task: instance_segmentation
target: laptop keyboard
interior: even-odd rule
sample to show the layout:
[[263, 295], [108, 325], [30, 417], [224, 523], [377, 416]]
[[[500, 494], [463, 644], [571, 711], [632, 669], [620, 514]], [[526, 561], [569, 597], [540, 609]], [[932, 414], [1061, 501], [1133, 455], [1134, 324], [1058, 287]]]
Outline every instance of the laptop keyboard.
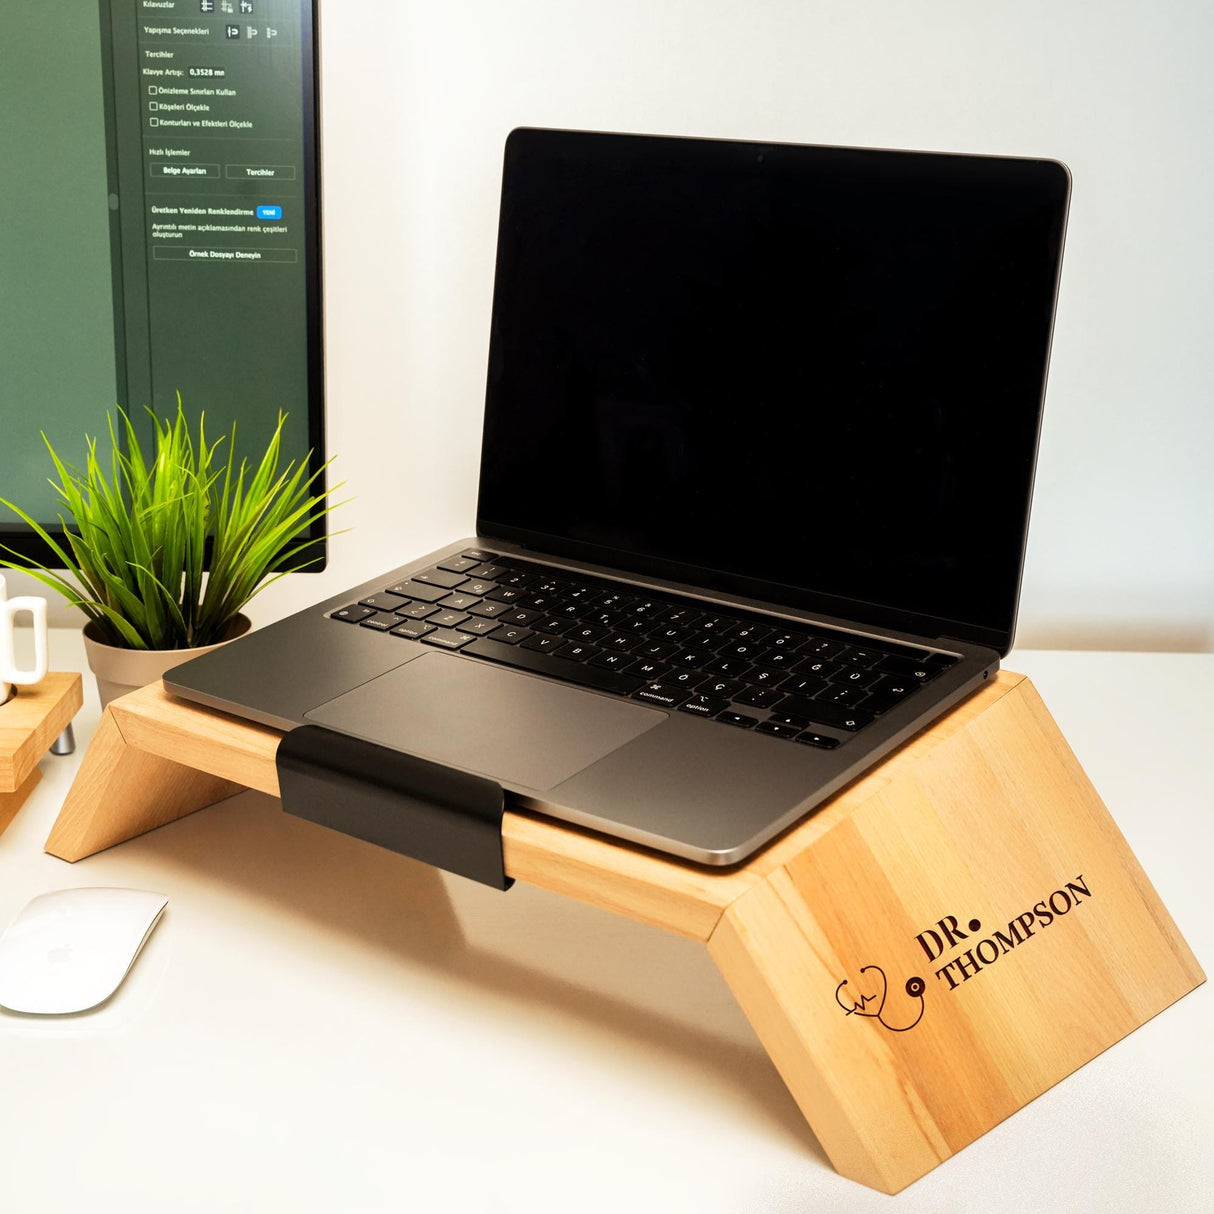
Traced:
[[958, 661], [954, 655], [731, 610], [670, 594], [657, 594], [478, 549], [472, 549], [329, 614], [332, 619], [610, 693], [821, 748], [835, 748]]

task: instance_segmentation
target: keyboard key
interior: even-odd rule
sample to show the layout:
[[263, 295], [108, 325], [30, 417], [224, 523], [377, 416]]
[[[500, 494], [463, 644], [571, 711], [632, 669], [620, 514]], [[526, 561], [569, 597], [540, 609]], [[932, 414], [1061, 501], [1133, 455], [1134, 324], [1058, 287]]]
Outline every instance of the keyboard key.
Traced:
[[856, 708], [868, 699], [868, 693], [865, 689], [833, 684], [826, 689], [817, 693], [816, 699], [849, 708]]
[[454, 610], [465, 611], [481, 601], [478, 596], [460, 591], [447, 596], [440, 601], [441, 605]]
[[522, 647], [536, 652], [549, 653], [559, 649], [565, 642], [563, 638], [549, 634], [535, 633], [522, 642]]
[[768, 733], [774, 736], [791, 739], [796, 737], [799, 732], [797, 728], [788, 726], [769, 719], [759, 723], [756, 727], [756, 732]]
[[847, 646], [842, 643], [811, 635], [807, 644], [802, 646], [802, 653], [811, 654], [824, 658], [829, 658], [841, 652]]
[[796, 727], [798, 729], [805, 729], [809, 723], [807, 719], [794, 715], [781, 712], [772, 712], [768, 719], [784, 725]]
[[460, 649], [478, 638], [471, 634], [448, 629], [436, 629], [422, 638], [423, 643], [450, 649]]
[[634, 596], [616, 592], [607, 592], [602, 594], [596, 599], [592, 600], [594, 606], [602, 610], [622, 611], [634, 602]]
[[590, 659], [590, 664], [602, 668], [623, 671], [635, 660], [630, 655], [616, 651], [606, 651], [600, 650], [595, 656]]
[[744, 728], [752, 728], [758, 723], [757, 718], [735, 712], [730, 710], [719, 712], [714, 719], [733, 725]]
[[651, 620], [657, 620], [665, 617], [671, 608], [668, 604], [655, 599], [634, 599], [625, 609], [625, 614], [637, 617], [641, 617]]
[[688, 698], [688, 691], [676, 685], [658, 682], [651, 682], [633, 693], [632, 698], [667, 707], [676, 707]]
[[668, 642], [680, 645], [689, 634], [689, 629], [680, 625], [673, 625], [664, 620], [656, 622], [653, 628], [648, 631], [647, 635], [653, 642]]
[[510, 612], [512, 609], [509, 603], [494, 601], [490, 599], [484, 599], [470, 609], [471, 614], [487, 618], [494, 618]]
[[809, 730], [796, 736], [796, 741], [823, 749], [832, 749], [837, 747], [840, 743], [838, 739]]
[[696, 670], [700, 669], [708, 658], [702, 651], [685, 649], [678, 652], [671, 660], [672, 665]]
[[389, 588], [391, 592], [416, 601], [436, 602], [450, 594], [450, 589], [441, 586], [431, 585], [416, 581], [408, 581]]
[[406, 600], [399, 600], [409, 605], [395, 608], [396, 614], [414, 619], [424, 619], [440, 610], [439, 605], [425, 602], [410, 602]]
[[[524, 588], [533, 584], [536, 580], [534, 575], [518, 570], [508, 570], [492, 578], [503, 586], [519, 588]], [[475, 574], [480, 575], [480, 569], [476, 569]]]
[[855, 732], [867, 726], [873, 719], [871, 715], [861, 709], [851, 709], [823, 701], [811, 700], [801, 696], [789, 696], [777, 706], [779, 711], [803, 717], [816, 724]]
[[750, 640], [738, 641], [732, 636], [728, 642], [717, 651], [720, 657], [737, 657], [752, 663], [757, 662], [768, 652], [766, 647]]
[[829, 685], [825, 680], [814, 676], [795, 674], [782, 683], [782, 690], [787, 694], [795, 694], [807, 696], [815, 695]]
[[785, 670], [791, 669], [801, 660], [801, 656], [794, 650], [773, 648], [769, 647], [762, 659], [763, 666]]
[[509, 611], [500, 617], [504, 623], [532, 626], [543, 617], [541, 612], [536, 609], [527, 607], [521, 607]]
[[762, 667], [754, 667], [744, 677], [745, 681], [753, 686], [774, 688], [783, 684], [790, 678], [787, 671], [775, 671]]
[[409, 620], [390, 630], [391, 635], [415, 640], [420, 639], [429, 633], [435, 631], [434, 626], [419, 620]]
[[632, 651], [640, 657], [656, 661], [666, 661], [679, 652], [679, 645], [667, 642], [656, 642], [647, 638], [643, 643], [635, 647]]
[[772, 631], [771, 627], [748, 621], [740, 622], [729, 633], [731, 642], [740, 644], [745, 643], [755, 643], [761, 640], [767, 643], [765, 639]]
[[687, 690], [694, 689], [705, 681], [705, 676], [700, 671], [673, 668], [664, 676], [666, 682], [679, 686]]
[[695, 715], [707, 717], [715, 717], [722, 711], [728, 708], [728, 700], [718, 697], [696, 694], [679, 706], [679, 710]]
[[779, 632], [766, 638], [765, 642], [770, 649], [784, 651], [791, 653], [799, 650], [807, 638], [804, 634], [800, 634], [788, 632]]
[[844, 669], [843, 663], [825, 658], [813, 657], [799, 661], [795, 668], [798, 672], [825, 680], [834, 674]]
[[522, 596], [521, 601], [522, 605], [549, 614], [557, 613], [564, 603], [563, 598], [551, 591], [528, 593]]
[[744, 659], [738, 658], [726, 658], [718, 657], [706, 662], [702, 668], [707, 673], [737, 678], [742, 678], [750, 668], [750, 663]]
[[430, 617], [429, 622], [441, 628], [454, 628], [468, 618], [468, 613], [447, 609]]
[[731, 699], [746, 687], [740, 680], [724, 679], [712, 679], [707, 683], [698, 688], [701, 694]]
[[732, 697], [735, 702], [755, 708], [765, 709], [771, 707], [783, 698], [784, 693], [774, 688], [760, 688], [751, 686], [746, 688]]
[[463, 556], [449, 558], [438, 563], [438, 569], [458, 573], [466, 573], [476, 567], [480, 562], [470, 557]]
[[634, 658], [633, 663], [629, 668], [629, 673], [649, 681], [657, 681], [668, 672], [669, 667], [664, 664], [645, 659], [638, 660]]
[[874, 671], [859, 667], [844, 667], [844, 669], [832, 675], [828, 681], [833, 685], [866, 688], [880, 679], [881, 675]]
[[727, 632], [735, 625], [742, 622], [731, 617], [719, 615], [712, 615], [706, 614], [696, 624], [697, 630], [708, 633], [723, 634]]
[[501, 626], [493, 619], [474, 616], [469, 616], [460, 626], [461, 630], [476, 635], [485, 635], [498, 631]]
[[609, 630], [598, 625], [577, 624], [566, 629], [563, 634], [571, 640], [576, 640], [591, 643], [596, 643], [610, 635]]
[[359, 621], [360, 626], [383, 632], [389, 631], [401, 622], [401, 617], [390, 613], [376, 613]]
[[504, 625], [498, 627], [494, 635], [494, 640], [500, 643], [513, 645], [522, 643], [533, 635], [532, 630], [516, 625]]
[[588, 661], [599, 653], [598, 647], [582, 642], [570, 642], [555, 651], [556, 656], [569, 660], [580, 661]]
[[496, 581], [504, 576], [508, 571], [499, 564], [481, 564], [469, 571], [471, 578], [475, 580], [488, 581]]
[[952, 655], [937, 653], [932, 653], [926, 660], [925, 665], [946, 669], [957, 663], [960, 659]]
[[384, 592], [377, 594], [369, 595], [361, 601], [361, 605], [366, 606], [378, 611], [393, 612], [407, 605], [410, 600]]
[[490, 590], [498, 590], [498, 582], [487, 582], [482, 578], [471, 578], [460, 587], [460, 594], [475, 595], [480, 599], [487, 595]]
[[479, 562], [493, 561], [497, 559], [498, 554], [477, 548], [473, 548], [464, 551], [461, 555], [466, 558]]
[[612, 670], [598, 668], [588, 663], [571, 662], [551, 655], [501, 643], [492, 638], [477, 638], [463, 651], [488, 660], [546, 675], [594, 689], [628, 696], [642, 685], [644, 680]]
[[631, 634], [613, 632], [600, 639], [600, 647], [625, 652], [631, 652], [631, 647], [637, 642]]
[[357, 623], [375, 614], [375, 609], [358, 604], [354, 604], [339, 609], [331, 613], [330, 618], [349, 623]]
[[884, 655], [875, 649], [862, 646], [849, 646], [836, 656], [836, 660], [846, 664], [870, 667], [880, 660]]
[[499, 586], [485, 597], [490, 600], [509, 604], [517, 602], [523, 598], [525, 593], [523, 589], [506, 584], [504, 580]]
[[666, 614], [665, 619], [668, 624], [691, 628], [695, 626], [703, 613], [694, 609], [682, 607], [676, 607]]
[[944, 667], [926, 663], [917, 663], [902, 657], [891, 656], [884, 658], [876, 663], [876, 670], [886, 673], [908, 677], [919, 683], [925, 683], [940, 673]]
[[453, 572], [444, 569], [436, 568], [414, 575], [412, 580], [435, 586], [443, 587], [449, 590], [459, 586], [468, 579], [464, 574]]

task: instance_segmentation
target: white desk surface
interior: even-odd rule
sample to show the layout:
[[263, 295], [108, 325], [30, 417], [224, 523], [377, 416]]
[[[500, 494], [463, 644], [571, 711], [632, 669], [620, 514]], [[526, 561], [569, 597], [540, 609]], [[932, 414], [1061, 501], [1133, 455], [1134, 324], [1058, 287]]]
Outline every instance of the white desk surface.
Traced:
[[[775, 1211], [1214, 1211], [1214, 990], [1203, 986], [892, 1200], [836, 1176], [701, 946], [522, 885], [503, 895], [283, 814], [272, 799], [250, 792], [71, 867], [40, 849], [99, 716], [86, 675], [86, 706], [77, 720], [78, 756], [43, 760], [44, 780], [0, 841], [0, 926], [36, 894], [73, 885], [126, 885], [168, 893], [167, 913], [118, 995], [92, 1014], [47, 1020], [0, 1013], [0, 1209], [8, 1214], [81, 1211], [254, 1212], [439, 1211]], [[1214, 831], [1214, 656], [1017, 652], [1006, 665], [1030, 674], [1201, 963], [1214, 966]], [[79, 637], [66, 631], [52, 635], [53, 669], [81, 668]]]

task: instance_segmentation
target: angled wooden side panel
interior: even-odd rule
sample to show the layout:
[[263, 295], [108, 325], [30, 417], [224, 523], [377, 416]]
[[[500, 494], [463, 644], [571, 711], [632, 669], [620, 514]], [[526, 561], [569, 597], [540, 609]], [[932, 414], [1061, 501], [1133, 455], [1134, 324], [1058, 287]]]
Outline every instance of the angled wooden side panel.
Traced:
[[241, 785], [132, 747], [124, 738], [114, 710], [107, 707], [45, 846], [48, 853], [73, 862], [177, 819], [240, 791]]
[[898, 1191], [1205, 980], [1200, 967], [1027, 679], [797, 854], [729, 908], [709, 943], [710, 950], [836, 1167], [844, 1174], [887, 1192]]

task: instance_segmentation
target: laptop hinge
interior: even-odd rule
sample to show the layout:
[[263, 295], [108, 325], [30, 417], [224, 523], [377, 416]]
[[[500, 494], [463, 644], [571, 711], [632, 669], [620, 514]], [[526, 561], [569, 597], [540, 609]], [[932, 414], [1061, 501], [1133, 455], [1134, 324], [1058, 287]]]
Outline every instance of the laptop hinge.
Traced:
[[284, 811], [503, 891], [514, 883], [505, 875], [502, 840], [504, 789], [494, 781], [311, 724], [287, 732], [277, 750], [276, 763]]

